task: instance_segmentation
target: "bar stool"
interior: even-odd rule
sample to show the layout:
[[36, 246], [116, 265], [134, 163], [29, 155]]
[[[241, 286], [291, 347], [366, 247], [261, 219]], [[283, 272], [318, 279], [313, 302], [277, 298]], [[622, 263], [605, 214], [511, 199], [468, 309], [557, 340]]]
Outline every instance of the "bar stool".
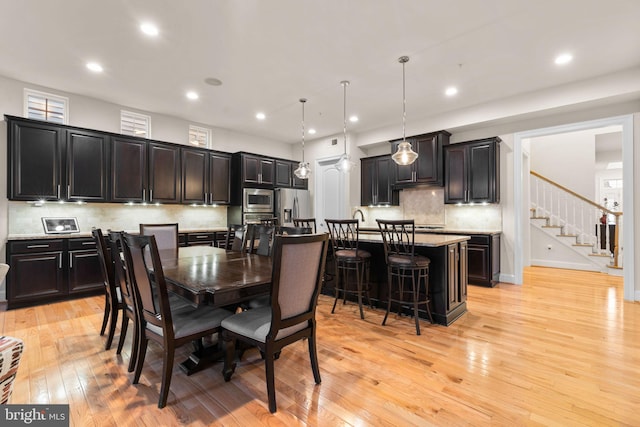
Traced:
[[[343, 304], [346, 304], [346, 294], [357, 294], [361, 320], [365, 318], [362, 305], [362, 295], [365, 294], [371, 307], [371, 300], [369, 295], [370, 253], [364, 250], [358, 248], [359, 240], [359, 222], [357, 219], [337, 220], [326, 220], [325, 222], [329, 230], [332, 242], [335, 265], [336, 284], [335, 285], [335, 298], [332, 312], [333, 314], [340, 295], [341, 293], [343, 297]], [[356, 289], [349, 289], [349, 278], [350, 272], [355, 275]]]
[[399, 303], [399, 315], [403, 306], [412, 306], [414, 315], [417, 335], [421, 335], [419, 322], [418, 305], [424, 304], [431, 323], [433, 323], [430, 307], [429, 282], [429, 272], [430, 258], [414, 254], [415, 229], [413, 220], [386, 220], [376, 219], [383, 239], [388, 272], [388, 300], [387, 309], [382, 324], [385, 325], [391, 306], [392, 302]]

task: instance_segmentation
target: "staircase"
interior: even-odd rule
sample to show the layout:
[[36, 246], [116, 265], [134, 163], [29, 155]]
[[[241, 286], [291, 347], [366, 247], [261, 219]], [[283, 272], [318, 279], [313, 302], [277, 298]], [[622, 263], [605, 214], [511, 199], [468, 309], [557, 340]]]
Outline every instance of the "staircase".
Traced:
[[[530, 220], [533, 236], [536, 229], [547, 236], [536, 239], [539, 241], [554, 242], [546, 244], [549, 250], [559, 245], [562, 256], [568, 265], [575, 265], [576, 267], [565, 267], [593, 271], [597, 271], [613, 275], [622, 276], [621, 254], [622, 248], [617, 237], [622, 235], [622, 212], [614, 212], [583, 197], [537, 173], [531, 171], [531, 197]], [[605, 218], [614, 219], [616, 225], [614, 234], [610, 236], [610, 226], [599, 226], [603, 213]], [[610, 238], [614, 242], [615, 249], [613, 254], [609, 249]], [[606, 249], [601, 249], [601, 238], [606, 242]], [[561, 265], [563, 261], [556, 261]]]

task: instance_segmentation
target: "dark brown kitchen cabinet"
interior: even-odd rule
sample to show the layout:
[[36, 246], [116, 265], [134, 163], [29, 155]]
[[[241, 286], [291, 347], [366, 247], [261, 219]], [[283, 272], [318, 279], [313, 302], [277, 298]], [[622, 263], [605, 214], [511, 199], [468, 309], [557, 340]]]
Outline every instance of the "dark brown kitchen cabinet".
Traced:
[[[395, 187], [402, 188], [418, 185], [433, 185], [442, 186], [443, 182], [443, 147], [449, 144], [450, 133], [442, 131], [432, 133], [414, 136], [406, 138], [411, 145], [413, 150], [418, 153], [418, 157], [414, 163], [410, 165], [395, 165]], [[397, 147], [402, 140], [392, 141], [392, 153], [397, 152]]]
[[104, 285], [98, 252], [97, 251], [95, 241], [91, 238], [73, 238], [67, 240], [68, 248], [68, 263], [67, 267], [68, 275], [68, 291], [70, 295], [92, 291], [99, 291], [104, 289]]
[[398, 191], [393, 189], [395, 174], [395, 164], [389, 155], [380, 156], [365, 158], [361, 159], [361, 206], [399, 205], [399, 196]]
[[445, 203], [499, 203], [500, 186], [499, 161], [499, 146], [500, 138], [496, 137], [444, 146], [445, 178]]
[[152, 203], [180, 203], [181, 178], [180, 147], [172, 145], [159, 143], [148, 143], [148, 158], [149, 178], [148, 201]]
[[182, 186], [181, 197], [182, 203], [189, 203], [206, 204], [208, 200], [208, 190], [209, 154], [207, 151], [194, 149], [182, 148], [181, 158], [182, 156]]
[[281, 187], [288, 188], [292, 187], [292, 182], [293, 170], [291, 161], [281, 160], [275, 160], [275, 187]]
[[292, 187], [298, 189], [308, 189], [308, 179], [301, 179], [296, 176], [294, 172], [298, 167], [299, 166], [299, 162], [292, 162], [291, 165]]
[[467, 291], [467, 276], [466, 272], [467, 260], [467, 245], [465, 241], [459, 243], [451, 244], [447, 246], [448, 291], [447, 311], [451, 311], [466, 301]]
[[259, 185], [262, 188], [274, 186], [275, 172], [275, 163], [274, 159], [246, 154], [241, 154], [242, 164], [242, 174], [241, 174], [243, 186]]
[[70, 297], [81, 296], [104, 292], [104, 286], [98, 256], [93, 239], [89, 238], [71, 238], [67, 239], [40, 239], [8, 241], [7, 246], [7, 258], [10, 268], [7, 278], [7, 303], [9, 309], [30, 305], [41, 304]]
[[116, 202], [145, 202], [147, 199], [148, 175], [147, 170], [147, 143], [145, 140], [135, 139], [119, 136], [112, 137], [111, 152], [111, 201]]
[[66, 132], [66, 160], [67, 168], [66, 191], [66, 200], [71, 201], [100, 202], [108, 201], [109, 152], [110, 146], [110, 138], [107, 134], [69, 128]]
[[231, 199], [230, 191], [231, 167], [231, 155], [224, 153], [209, 152], [209, 204], [229, 204]]
[[9, 200], [44, 200], [89, 201], [103, 202], [108, 200], [109, 135], [38, 121], [5, 116], [8, 124], [9, 168]]
[[499, 281], [500, 265], [500, 234], [494, 234], [492, 235], [472, 235], [468, 243], [468, 278], [470, 284], [476, 285], [493, 287]]

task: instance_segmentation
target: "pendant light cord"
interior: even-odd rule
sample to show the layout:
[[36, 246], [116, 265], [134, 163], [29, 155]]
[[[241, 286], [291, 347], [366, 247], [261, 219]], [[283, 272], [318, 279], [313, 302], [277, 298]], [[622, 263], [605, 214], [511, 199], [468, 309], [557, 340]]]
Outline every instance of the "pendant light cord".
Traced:
[[347, 81], [342, 81], [341, 83], [343, 86], [343, 136], [344, 150], [344, 154], [346, 154], [346, 142], [347, 138], [346, 131], [347, 122], [346, 113], [346, 93], [347, 87], [350, 83]]
[[405, 80], [405, 63], [410, 59], [407, 57], [401, 57], [399, 62], [402, 62], [403, 80], [403, 142], [406, 141], [406, 131], [405, 133], [406, 125], [406, 101]]
[[306, 100], [305, 98], [301, 98], [300, 101], [302, 104], [302, 160], [303, 164], [305, 160], [304, 154], [305, 136], [305, 125], [304, 127], [305, 118], [304, 107]]

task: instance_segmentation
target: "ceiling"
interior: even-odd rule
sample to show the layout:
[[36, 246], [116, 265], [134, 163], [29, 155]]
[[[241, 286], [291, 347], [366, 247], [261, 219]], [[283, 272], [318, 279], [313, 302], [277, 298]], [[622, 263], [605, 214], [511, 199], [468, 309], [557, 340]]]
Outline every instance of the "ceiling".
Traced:
[[[343, 128], [343, 80], [350, 80], [347, 95], [347, 114], [358, 114], [360, 121], [347, 124], [350, 132], [365, 132], [402, 122], [402, 68], [397, 59], [403, 54], [411, 57], [406, 66], [406, 98], [407, 122], [431, 116], [454, 115], [458, 111], [577, 82], [640, 67], [640, 38], [637, 25], [640, 15], [639, 0], [351, 0], [347, 1], [273, 0], [112, 0], [4, 1], [0, 29], [0, 75], [67, 92], [97, 98], [136, 109], [179, 117], [190, 121], [291, 143], [301, 140], [301, 109], [298, 98], [307, 97], [305, 127], [318, 130], [313, 138], [339, 134]], [[159, 27], [160, 35], [152, 40], [138, 31], [141, 21], [152, 21]], [[554, 65], [554, 56], [565, 51], [573, 53], [574, 61], [562, 68]], [[89, 60], [103, 65], [104, 72], [94, 75], [84, 67]], [[450, 85], [458, 86], [459, 94], [449, 99], [443, 92]], [[189, 89], [197, 92], [200, 98], [192, 102], [184, 96]], [[221, 79], [221, 86], [206, 85], [205, 78]], [[264, 111], [267, 120], [257, 121], [255, 113]]]

